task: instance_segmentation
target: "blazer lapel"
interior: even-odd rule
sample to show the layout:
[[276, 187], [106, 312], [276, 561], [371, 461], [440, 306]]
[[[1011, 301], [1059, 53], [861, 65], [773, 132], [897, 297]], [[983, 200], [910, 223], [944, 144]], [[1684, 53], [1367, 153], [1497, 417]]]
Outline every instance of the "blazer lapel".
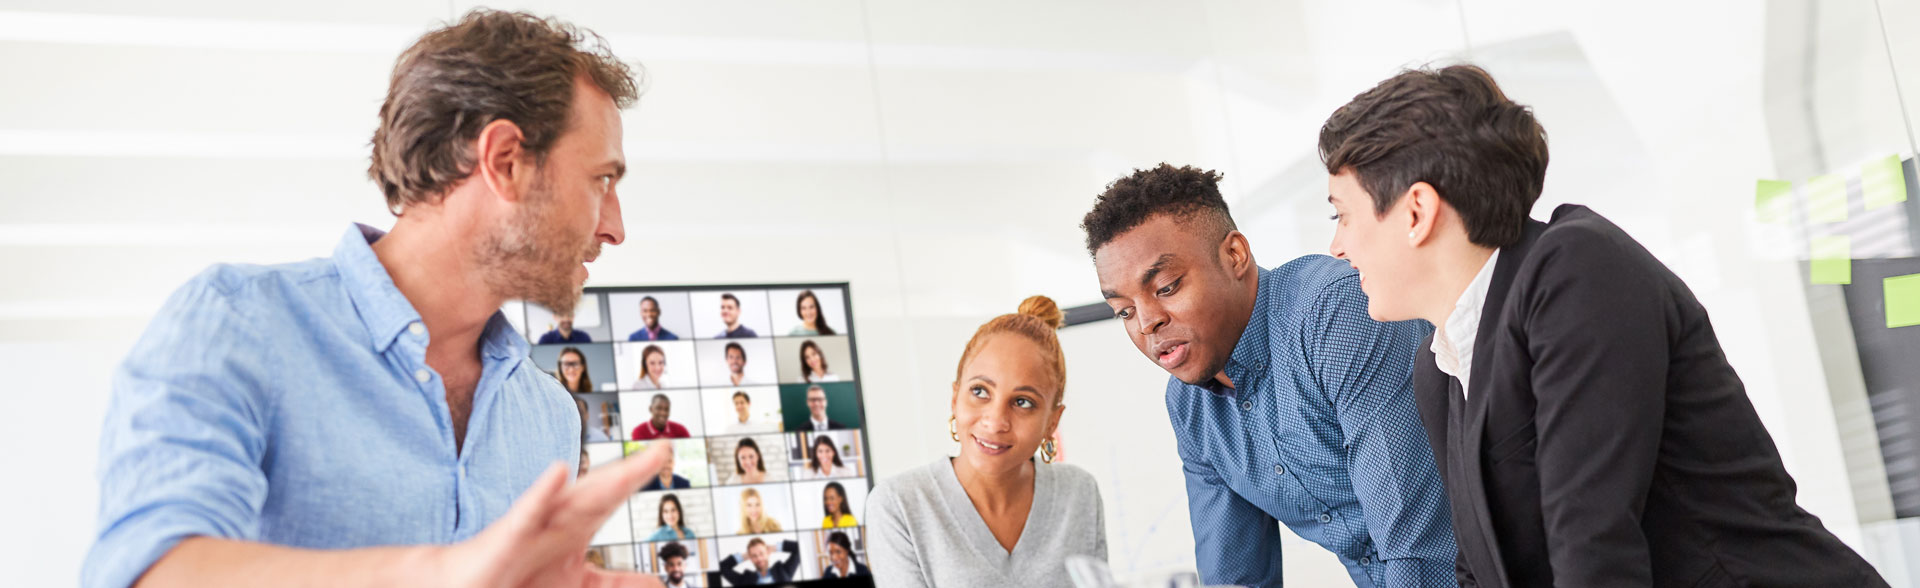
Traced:
[[[1530, 248], [1547, 226], [1529, 218], [1522, 239], [1518, 242], [1502, 249], [1489, 284], [1486, 301], [1482, 308], [1470, 369], [1470, 385], [1465, 395], [1463, 421], [1464, 450], [1460, 457], [1467, 472], [1485, 472], [1482, 451], [1492, 382], [1496, 380], [1492, 375], [1495, 342], [1501, 339], [1493, 334], [1504, 325], [1504, 309], [1518, 268], [1526, 258]], [[1467, 481], [1466, 487], [1475, 501], [1474, 509], [1480, 513], [1477, 524], [1500, 586], [1511, 586], [1492, 523], [1483, 474]], [[1451, 379], [1450, 391], [1460, 391], [1459, 380]]]

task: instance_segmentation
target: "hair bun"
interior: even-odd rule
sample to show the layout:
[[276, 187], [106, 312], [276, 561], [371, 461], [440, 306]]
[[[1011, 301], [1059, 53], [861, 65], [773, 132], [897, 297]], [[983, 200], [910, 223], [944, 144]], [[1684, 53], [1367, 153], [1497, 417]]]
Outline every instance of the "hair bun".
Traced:
[[1042, 295], [1035, 295], [1027, 298], [1020, 303], [1017, 313], [1022, 315], [1035, 317], [1052, 327], [1056, 329], [1063, 327], [1065, 317], [1063, 312], [1052, 299]]

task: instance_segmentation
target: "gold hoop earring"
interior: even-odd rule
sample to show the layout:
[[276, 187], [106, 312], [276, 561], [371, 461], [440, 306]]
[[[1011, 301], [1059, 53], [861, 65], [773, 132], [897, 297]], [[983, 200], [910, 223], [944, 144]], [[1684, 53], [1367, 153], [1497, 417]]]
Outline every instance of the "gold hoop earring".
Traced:
[[960, 441], [957, 430], [957, 417], [950, 416], [949, 422], [950, 436], [955, 443]]
[[1041, 447], [1042, 451], [1042, 456], [1043, 462], [1050, 464], [1053, 462], [1057, 454], [1057, 449], [1055, 441], [1050, 438], [1044, 440]]

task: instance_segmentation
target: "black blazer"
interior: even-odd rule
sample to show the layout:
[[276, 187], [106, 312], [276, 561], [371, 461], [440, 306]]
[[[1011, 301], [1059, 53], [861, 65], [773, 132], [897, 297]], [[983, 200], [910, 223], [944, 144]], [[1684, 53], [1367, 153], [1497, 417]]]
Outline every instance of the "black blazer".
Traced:
[[866, 565], [857, 561], [853, 561], [854, 572], [851, 576], [841, 574], [829, 565], [823, 572], [823, 578], [841, 578], [870, 576], [870, 570]]
[[[792, 582], [801, 560], [798, 541], [784, 539], [781, 543], [781, 550], [789, 555], [786, 560], [778, 563], [770, 563], [771, 569], [768, 571], [776, 583]], [[720, 563], [720, 573], [727, 582], [734, 586], [755, 585], [758, 580], [758, 572], [739, 572], [735, 569], [740, 563], [737, 555], [729, 555]]]
[[[810, 418], [806, 418], [802, 423], [795, 431], [798, 432], [817, 432]], [[849, 428], [844, 425], [828, 418], [828, 428], [831, 430], [839, 430]]]
[[1706, 311], [1677, 277], [1621, 229], [1583, 206], [1562, 205], [1547, 224], [1529, 220], [1523, 240], [1499, 251], [1473, 348], [1468, 392], [1462, 402], [1459, 381], [1437, 370], [1430, 337], [1416, 358], [1415, 396], [1449, 496], [1459, 550], [1458, 573], [1463, 586], [1512, 587], [1579, 586], [1887, 586], [1868, 564], [1795, 503], [1795, 485], [1713, 333]]

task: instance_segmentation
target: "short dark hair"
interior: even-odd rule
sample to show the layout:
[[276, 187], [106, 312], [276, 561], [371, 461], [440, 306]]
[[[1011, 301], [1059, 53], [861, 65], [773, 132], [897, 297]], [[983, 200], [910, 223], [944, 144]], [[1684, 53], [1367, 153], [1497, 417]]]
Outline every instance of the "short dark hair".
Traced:
[[731, 293], [723, 293], [720, 297], [722, 301], [730, 300], [734, 302], [736, 306], [740, 306], [740, 301], [736, 296]]
[[542, 164], [557, 139], [568, 130], [575, 78], [584, 77], [612, 98], [617, 108], [629, 108], [639, 97], [634, 69], [616, 58], [599, 35], [555, 19], [543, 19], [526, 13], [475, 9], [450, 26], [427, 33], [399, 56], [391, 76], [389, 91], [379, 111], [380, 122], [372, 140], [372, 153], [368, 176], [383, 190], [389, 209], [397, 214], [407, 205], [438, 202], [453, 186], [471, 174], [479, 158], [469, 147], [485, 126], [495, 120], [509, 120], [522, 129], [524, 149]]
[[666, 402], [670, 409], [671, 405], [671, 399], [666, 395], [661, 393], [657, 393], [650, 399], [649, 405], [661, 402]]
[[747, 357], [744, 348], [742, 345], [736, 342], [729, 342], [724, 349], [723, 354], [735, 351], [739, 352], [744, 361]]
[[747, 549], [750, 549], [756, 546], [763, 546], [768, 544], [762, 539], [757, 537], [750, 540], [747, 546]]
[[1218, 187], [1223, 175], [1216, 171], [1184, 166], [1176, 168], [1165, 162], [1151, 169], [1137, 169], [1131, 175], [1113, 181], [1097, 199], [1092, 210], [1083, 217], [1081, 228], [1085, 231], [1087, 252], [1092, 255], [1113, 239], [1159, 215], [1171, 215], [1183, 221], [1204, 221], [1210, 223], [1208, 229], [1223, 238], [1229, 232], [1237, 229]]
[[642, 297], [639, 302], [642, 303], [653, 302], [657, 309], [659, 309], [659, 304], [657, 300], [651, 295], [647, 295]]
[[672, 542], [662, 546], [658, 553], [661, 560], [673, 559], [685, 559], [689, 554], [688, 549], [682, 544], [678, 542]]
[[732, 398], [741, 399], [751, 402], [751, 398], [746, 392], [742, 391], [737, 391], [732, 395]]
[[1427, 182], [1462, 217], [1470, 242], [1487, 247], [1504, 247], [1519, 241], [1530, 210], [1541, 194], [1549, 158], [1546, 133], [1527, 107], [1509, 100], [1488, 72], [1470, 64], [1440, 68], [1405, 70], [1357, 96], [1334, 112], [1322, 127], [1319, 138], [1319, 154], [1330, 175], [1350, 170], [1372, 198], [1376, 215], [1384, 215], [1415, 182]]

